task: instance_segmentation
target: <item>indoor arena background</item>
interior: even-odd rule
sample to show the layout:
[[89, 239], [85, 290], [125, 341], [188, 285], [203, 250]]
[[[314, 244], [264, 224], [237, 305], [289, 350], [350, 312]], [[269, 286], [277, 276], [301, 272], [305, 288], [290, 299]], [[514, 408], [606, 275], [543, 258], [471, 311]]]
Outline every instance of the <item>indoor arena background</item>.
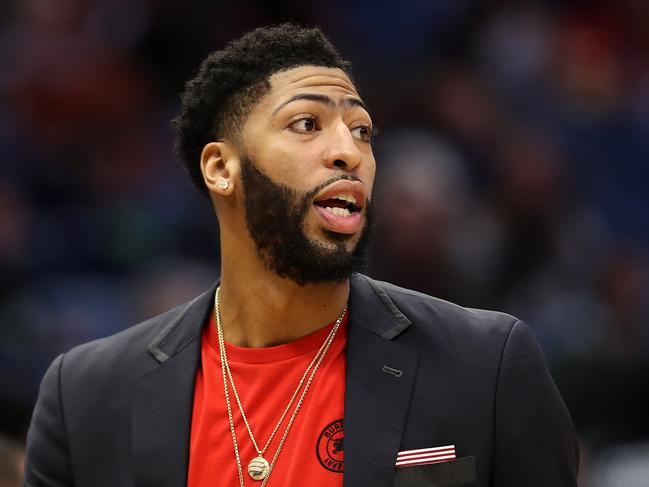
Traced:
[[322, 27], [354, 67], [356, 78], [380, 132], [375, 142], [381, 215], [371, 275], [469, 306], [503, 310], [529, 322], [539, 340], [580, 435], [582, 447], [581, 484], [587, 487], [646, 487], [649, 470], [649, 4], [643, 0], [593, 1], [540, 1], [416, 0], [394, 2], [371, 0], [307, 2], [290, 1], [64, 0], [5, 0], [0, 3], [0, 478], [11, 486], [11, 466], [20, 461], [21, 450], [40, 379], [53, 357], [77, 344], [112, 333], [180, 303], [208, 287], [218, 277], [218, 231], [209, 203], [192, 188], [174, 155], [170, 121], [177, 113], [181, 88], [207, 53], [254, 26], [286, 20]]

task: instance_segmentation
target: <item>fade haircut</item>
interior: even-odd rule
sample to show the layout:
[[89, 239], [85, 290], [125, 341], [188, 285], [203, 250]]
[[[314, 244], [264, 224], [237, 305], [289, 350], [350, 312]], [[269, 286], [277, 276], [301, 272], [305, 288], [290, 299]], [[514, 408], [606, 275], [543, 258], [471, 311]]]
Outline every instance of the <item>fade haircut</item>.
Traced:
[[212, 141], [228, 138], [236, 141], [240, 130], [254, 106], [270, 89], [270, 77], [275, 73], [306, 65], [340, 68], [352, 79], [350, 63], [342, 58], [336, 49], [318, 28], [306, 28], [290, 23], [258, 28], [227, 44], [224, 49], [212, 53], [202, 63], [196, 76], [187, 82], [181, 97], [181, 111], [173, 122], [176, 133], [175, 149], [195, 186], [203, 193], [208, 194], [200, 168], [200, 157], [204, 146]]

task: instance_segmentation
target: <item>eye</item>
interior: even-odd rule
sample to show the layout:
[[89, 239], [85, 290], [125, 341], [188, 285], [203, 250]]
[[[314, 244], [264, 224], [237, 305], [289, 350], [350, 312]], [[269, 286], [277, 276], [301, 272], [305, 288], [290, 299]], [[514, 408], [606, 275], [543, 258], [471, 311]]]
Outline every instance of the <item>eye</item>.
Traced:
[[363, 125], [352, 129], [351, 132], [353, 136], [365, 142], [370, 142], [373, 134], [373, 130], [371, 126]]
[[316, 119], [312, 117], [305, 117], [294, 122], [290, 124], [291, 129], [301, 133], [310, 133], [316, 131], [318, 128]]

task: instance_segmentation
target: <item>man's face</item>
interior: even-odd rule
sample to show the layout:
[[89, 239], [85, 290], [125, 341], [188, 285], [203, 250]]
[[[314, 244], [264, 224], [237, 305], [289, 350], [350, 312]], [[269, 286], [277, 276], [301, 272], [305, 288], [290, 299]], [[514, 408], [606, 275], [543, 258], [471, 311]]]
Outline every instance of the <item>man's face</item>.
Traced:
[[269, 269], [300, 284], [312, 282], [341, 281], [353, 271], [362, 268], [367, 252], [372, 216], [371, 195], [375, 171], [375, 163], [370, 144], [372, 122], [353, 85], [340, 69], [304, 66], [271, 76], [271, 90], [252, 111], [243, 130], [242, 139], [241, 176], [245, 197], [246, 223], [259, 255]]

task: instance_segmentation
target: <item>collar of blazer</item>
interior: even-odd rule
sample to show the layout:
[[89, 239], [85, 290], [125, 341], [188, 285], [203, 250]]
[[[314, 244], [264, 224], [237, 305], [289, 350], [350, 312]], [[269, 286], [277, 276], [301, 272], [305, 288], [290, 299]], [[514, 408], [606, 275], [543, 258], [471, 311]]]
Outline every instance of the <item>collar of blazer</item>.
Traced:
[[[350, 318], [348, 329], [345, 405], [345, 438], [344, 483], [346, 487], [390, 487], [393, 483], [395, 474], [394, 465], [404, 429], [420, 353], [394, 340], [410, 326], [410, 321], [398, 308], [387, 292], [392, 286], [356, 273], [351, 279], [349, 306]], [[155, 485], [159, 487], [186, 486], [188, 465], [194, 378], [200, 357], [201, 329], [212, 309], [213, 297], [217, 284], [190, 302], [153, 320], [161, 321], [162, 329], [147, 348], [157, 366], [131, 383], [131, 437], [134, 473], [137, 485]]]
[[[412, 322], [399, 310], [385, 291], [377, 282], [361, 274], [353, 274], [350, 280], [350, 295], [349, 299], [350, 319], [350, 327], [359, 326], [380, 337], [391, 340], [405, 330]], [[163, 315], [169, 321], [147, 349], [157, 361], [162, 363], [200, 336], [202, 328], [212, 310], [214, 294], [219, 283], [217, 282], [208, 290], [191, 301]]]

